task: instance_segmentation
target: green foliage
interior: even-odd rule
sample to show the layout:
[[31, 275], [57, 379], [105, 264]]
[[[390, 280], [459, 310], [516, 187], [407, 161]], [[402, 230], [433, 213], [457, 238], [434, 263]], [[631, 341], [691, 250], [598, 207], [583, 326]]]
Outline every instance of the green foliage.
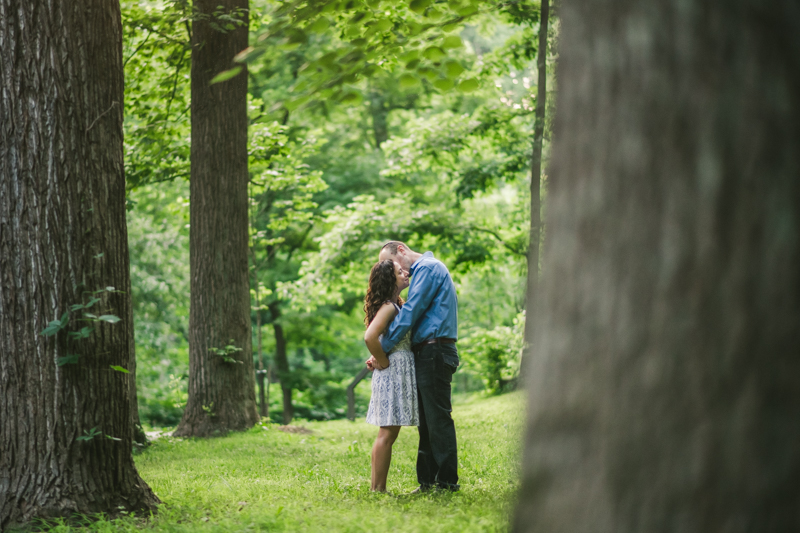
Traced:
[[456, 397], [453, 414], [458, 433], [461, 491], [457, 493], [436, 493], [417, 496], [405, 495], [416, 486], [415, 464], [418, 438], [414, 428], [403, 428], [394, 446], [388, 482], [389, 495], [370, 493], [370, 450], [378, 429], [359, 419], [354, 423], [345, 420], [303, 423], [311, 433], [286, 433], [278, 430], [278, 424], [263, 423], [246, 432], [213, 439], [179, 439], [164, 435], [135, 457], [138, 472], [164, 503], [152, 517], [132, 514], [114, 521], [102, 516], [70, 526], [66, 519], [58, 519], [50, 531], [105, 531], [136, 532], [144, 529], [155, 531], [327, 531], [368, 532], [390, 530], [405, 533], [452, 531], [467, 532], [506, 530], [518, 488], [521, 433], [524, 420], [523, 396], [518, 392], [485, 399]]
[[146, 423], [157, 426], [173, 426], [178, 423], [187, 400], [189, 291], [189, 239], [188, 182], [180, 181], [141, 186], [130, 193], [130, 198], [136, 201], [135, 206], [127, 215], [131, 270], [132, 297], [137, 365], [137, 387], [140, 417]]
[[290, 90], [293, 94], [282, 103], [287, 109], [292, 110], [308, 105], [314, 106], [326, 101], [353, 103], [359, 101], [359, 83], [372, 77], [395, 73], [402, 88], [414, 88], [424, 83], [445, 91], [453, 87], [455, 81], [464, 91], [478, 88], [479, 81], [462, 74], [463, 69], [453, 67], [460, 59], [450, 56], [450, 51], [463, 48], [463, 43], [455, 32], [483, 11], [495, 9], [494, 5], [476, 0], [466, 0], [431, 3], [427, 0], [414, 0], [407, 5], [389, 0], [330, 2], [326, 0], [307, 0], [303, 2], [285, 2], [272, 4], [255, 44], [237, 56], [238, 61], [253, 63], [270, 47], [291, 51], [313, 42], [326, 42], [326, 48], [303, 63], [296, 69], [296, 80]]
[[102, 435], [102, 432], [96, 427], [94, 427], [89, 430], [84, 430], [83, 435], [77, 437], [76, 440], [79, 441], [88, 441], [92, 440], [95, 436]]
[[225, 363], [234, 364], [243, 364], [243, 361], [240, 361], [231, 356], [235, 354], [242, 351], [243, 349], [234, 345], [234, 340], [230, 339], [229, 344], [222, 348], [218, 348], [214, 347], [209, 348], [209, 352], [221, 358]]
[[[114, 324], [120, 321], [119, 317], [111, 314], [97, 315], [86, 311], [102, 301], [102, 293], [119, 292], [110, 286], [96, 291], [83, 291], [83, 297], [89, 295], [87, 301], [69, 306], [67, 311], [58, 319], [49, 322], [47, 327], [40, 333], [42, 336], [49, 337], [55, 336], [60, 332], [68, 327], [71, 320], [75, 322], [87, 322], [93, 325], [102, 322]], [[78, 364], [81, 354], [77, 342], [89, 338], [96, 328], [84, 326], [78, 329], [66, 331], [67, 349], [67, 356], [57, 357], [57, 366], [63, 366], [69, 364]], [[74, 319], [73, 314], [79, 316]]]
[[464, 366], [459, 370], [469, 372], [479, 377], [484, 381], [487, 392], [491, 394], [501, 392], [510, 385], [514, 385], [519, 372], [519, 366], [523, 345], [525, 315], [523, 311], [514, 318], [513, 327], [503, 326], [495, 326], [490, 329], [479, 327], [474, 327], [463, 336], [460, 345], [460, 353]]
[[[265, 366], [274, 365], [276, 325], [284, 330], [290, 371], [280, 378], [294, 388], [295, 413], [303, 419], [341, 418], [345, 410], [344, 390], [365, 359], [361, 305], [369, 270], [380, 244], [391, 237], [405, 240], [415, 249], [432, 251], [450, 267], [459, 290], [464, 370], [455, 379], [461, 389], [473, 387], [490, 369], [488, 352], [470, 348], [471, 340], [485, 348], [492, 334], [506, 340], [523, 305], [529, 218], [528, 178], [532, 123], [538, 2], [437, 1], [433, 2], [252, 0], [250, 13], [251, 47], [238, 56], [247, 65], [249, 85], [250, 257], [254, 358]], [[123, 3], [126, 86], [125, 128], [131, 262], [140, 416], [152, 426], [176, 425], [186, 401], [188, 361], [189, 259], [188, 183], [189, 167], [189, 39], [191, 23], [198, 16], [184, 1]], [[485, 382], [493, 391], [499, 380], [513, 379], [513, 370], [496, 363], [501, 375]], [[223, 32], [243, 13], [214, 13]], [[270, 395], [270, 416], [280, 417], [280, 393]], [[360, 410], [369, 394], [360, 387]], [[256, 349], [260, 322], [262, 350]]]
[[186, 3], [181, 1], [153, 2], [137, 2], [127, 0], [122, 2], [123, 50], [125, 77], [125, 116], [124, 120], [125, 158], [125, 173], [128, 187], [133, 188], [142, 184], [189, 177], [190, 137], [190, 93], [189, 80], [191, 51], [189, 34], [192, 14]]

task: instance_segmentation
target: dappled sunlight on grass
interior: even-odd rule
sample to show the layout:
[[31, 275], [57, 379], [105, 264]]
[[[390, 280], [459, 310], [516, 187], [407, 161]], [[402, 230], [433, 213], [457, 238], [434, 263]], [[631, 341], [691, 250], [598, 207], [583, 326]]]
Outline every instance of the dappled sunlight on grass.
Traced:
[[[164, 503], [156, 516], [146, 520], [137, 517], [92, 523], [92, 531], [132, 531], [145, 528], [161, 531], [382, 531], [505, 531], [517, 486], [521, 427], [523, 420], [521, 392], [486, 398], [479, 395], [456, 398], [454, 412], [459, 440], [459, 455], [462, 490], [458, 493], [406, 494], [416, 487], [415, 464], [417, 441], [416, 428], [403, 428], [395, 446], [388, 486], [391, 496], [369, 492], [369, 453], [378, 429], [361, 420], [295, 423], [311, 430], [311, 434], [284, 433], [274, 424], [258, 426], [246, 432], [205, 440], [162, 437], [135, 459], [141, 474]], [[67, 531], [69, 526], [56, 526], [52, 531]]]

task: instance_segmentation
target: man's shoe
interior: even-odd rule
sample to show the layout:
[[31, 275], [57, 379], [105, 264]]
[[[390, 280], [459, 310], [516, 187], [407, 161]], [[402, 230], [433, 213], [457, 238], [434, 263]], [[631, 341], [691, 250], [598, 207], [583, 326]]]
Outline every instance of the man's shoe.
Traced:
[[459, 484], [437, 483], [435, 487], [436, 491], [442, 491], [457, 492], [461, 489]]
[[415, 489], [410, 492], [410, 494], [414, 495], [419, 494], [428, 493], [434, 490], [434, 486], [430, 485], [420, 485]]

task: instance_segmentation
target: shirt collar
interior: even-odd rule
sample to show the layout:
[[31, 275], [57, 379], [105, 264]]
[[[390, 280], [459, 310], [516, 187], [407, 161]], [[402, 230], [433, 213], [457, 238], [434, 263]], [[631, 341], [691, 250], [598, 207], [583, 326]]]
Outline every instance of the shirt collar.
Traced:
[[421, 262], [423, 258], [433, 258], [434, 256], [433, 252], [429, 251], [424, 252], [422, 256], [415, 261], [410, 268], [410, 273], [412, 276], [414, 272], [419, 263]]

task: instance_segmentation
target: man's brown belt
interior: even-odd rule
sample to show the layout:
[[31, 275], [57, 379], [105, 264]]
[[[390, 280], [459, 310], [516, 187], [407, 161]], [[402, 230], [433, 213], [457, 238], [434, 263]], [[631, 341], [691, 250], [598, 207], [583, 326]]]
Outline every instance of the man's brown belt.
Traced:
[[440, 337], [442, 338], [437, 338], [426, 340], [416, 344], [412, 345], [412, 350], [417, 350], [421, 348], [426, 345], [435, 344], [452, 344], [456, 343], [456, 339], [448, 338]]

